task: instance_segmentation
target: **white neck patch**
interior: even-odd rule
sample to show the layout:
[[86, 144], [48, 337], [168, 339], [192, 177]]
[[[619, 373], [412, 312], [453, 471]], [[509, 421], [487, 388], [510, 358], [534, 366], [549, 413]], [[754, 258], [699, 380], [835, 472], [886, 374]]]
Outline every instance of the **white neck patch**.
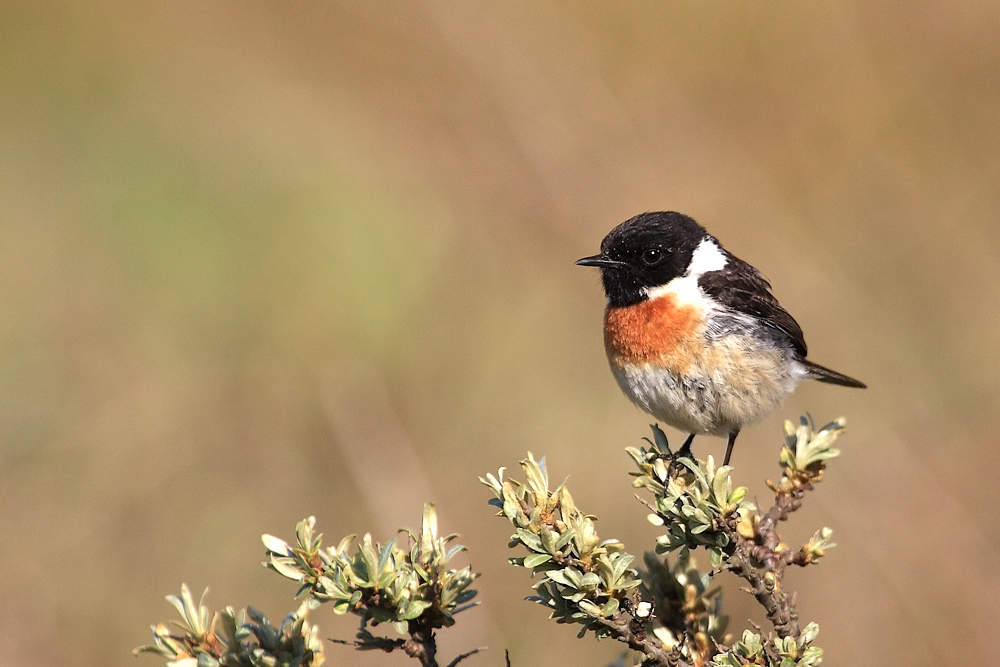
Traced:
[[727, 258], [718, 245], [712, 237], [705, 237], [699, 244], [692, 255], [691, 261], [685, 276], [690, 277], [697, 278], [706, 273], [723, 269], [727, 263]]
[[670, 281], [669, 283], [644, 290], [648, 299], [655, 299], [663, 296], [670, 295], [681, 303], [697, 304], [706, 309], [711, 307], [698, 285], [698, 278], [706, 273], [723, 269], [728, 261], [725, 255], [713, 238], [705, 237], [699, 244], [693, 253], [688, 269], [685, 274]]

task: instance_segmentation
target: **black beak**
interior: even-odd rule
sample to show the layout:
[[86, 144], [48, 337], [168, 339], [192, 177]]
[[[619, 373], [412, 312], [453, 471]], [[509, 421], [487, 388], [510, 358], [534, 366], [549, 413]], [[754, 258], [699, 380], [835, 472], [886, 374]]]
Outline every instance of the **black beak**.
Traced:
[[576, 265], [597, 267], [602, 268], [614, 268], [623, 266], [627, 263], [613, 260], [602, 254], [593, 256], [582, 258], [575, 262]]

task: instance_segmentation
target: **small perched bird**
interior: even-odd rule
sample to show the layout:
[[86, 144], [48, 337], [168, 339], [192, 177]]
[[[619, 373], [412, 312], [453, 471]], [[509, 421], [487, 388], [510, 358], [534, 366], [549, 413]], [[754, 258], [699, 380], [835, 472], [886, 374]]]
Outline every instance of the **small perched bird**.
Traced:
[[677, 212], [646, 212], [617, 225], [602, 241], [600, 254], [578, 260], [578, 265], [599, 267], [607, 300], [604, 321], [605, 348], [612, 372], [625, 395], [641, 409], [677, 429], [690, 434], [679, 452], [690, 457], [690, 446], [696, 434], [729, 436], [724, 465], [729, 463], [736, 438], [743, 427], [766, 418], [802, 380], [811, 379], [849, 387], [866, 388], [864, 383], [805, 359], [808, 350], [800, 326], [771, 293], [771, 285], [757, 269], [726, 251], [719, 242], [692, 218]]

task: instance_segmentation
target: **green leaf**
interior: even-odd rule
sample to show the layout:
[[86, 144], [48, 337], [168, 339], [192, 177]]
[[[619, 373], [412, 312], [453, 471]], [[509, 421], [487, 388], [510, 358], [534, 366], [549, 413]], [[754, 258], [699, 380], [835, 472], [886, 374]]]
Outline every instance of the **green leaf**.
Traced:
[[527, 485], [536, 494], [543, 495], [547, 495], [548, 489], [548, 478], [544, 468], [544, 456], [540, 463], [536, 462], [531, 452], [528, 452], [528, 458], [521, 461], [522, 469], [525, 475]]
[[347, 536], [343, 538], [336, 548], [335, 553], [340, 554], [346, 553], [347, 547], [356, 539], [356, 534], [352, 534]]
[[544, 549], [541, 540], [539, 536], [523, 528], [518, 528], [517, 532], [517, 536], [526, 547], [533, 551], [537, 552], [544, 553]]
[[297, 567], [295, 559], [279, 557], [272, 557], [268, 564], [278, 573], [287, 578], [297, 581], [301, 581], [305, 574]]
[[455, 545], [448, 550], [444, 557], [444, 561], [447, 562], [451, 560], [456, 554], [462, 551], [467, 551], [466, 547], [462, 545]]
[[286, 542], [278, 538], [265, 533], [261, 538], [262, 542], [267, 550], [272, 553], [287, 557], [292, 557], [292, 550]]
[[731, 489], [731, 480], [727, 466], [722, 466], [716, 473], [712, 483], [712, 488], [714, 496], [718, 502], [723, 504], [727, 502]]
[[431, 606], [430, 602], [418, 600], [412, 600], [405, 609], [402, 615], [402, 620], [412, 620], [418, 618], [427, 608]]
[[572, 529], [567, 529], [559, 538], [555, 545], [556, 550], [558, 551], [562, 550], [572, 541], [576, 534], [576, 531]]
[[543, 554], [535, 553], [537, 554], [532, 554], [524, 558], [523, 563], [523, 567], [532, 568], [552, 560], [552, 557], [548, 554]]
[[613, 578], [616, 582], [623, 577], [629, 566], [634, 561], [634, 556], [627, 554], [621, 554], [616, 557], [613, 562]]
[[390, 559], [392, 556], [392, 551], [395, 545], [395, 537], [387, 542], [385, 546], [380, 551], [377, 564], [377, 572], [381, 573], [385, 571]]
[[571, 586], [578, 588], [582, 587], [582, 581], [583, 573], [575, 568], [570, 566], [565, 568], [561, 571]]
[[618, 610], [619, 606], [619, 600], [616, 598], [611, 598], [605, 604], [602, 608], [601, 611], [602, 616], [606, 617], [610, 617]]
[[653, 461], [653, 471], [659, 481], [664, 483], [668, 478], [668, 467], [662, 458], [658, 458]]
[[557, 549], [556, 544], [559, 537], [559, 534], [551, 529], [547, 526], [542, 526], [539, 535], [544, 551], [550, 554], [554, 554]]
[[806, 627], [802, 629], [800, 636], [800, 640], [804, 646], [809, 644], [818, 636], [819, 628], [815, 622], [810, 622]]
[[654, 439], [653, 444], [660, 453], [665, 454], [670, 453], [670, 450], [667, 437], [657, 424], [653, 424], [651, 427]]
[[579, 609], [588, 615], [599, 619], [602, 615], [601, 608], [589, 600], [584, 599], [577, 602]]
[[566, 569], [561, 570], [551, 570], [546, 572], [545, 576], [555, 582], [564, 586], [574, 586], [570, 581], [566, 575]]

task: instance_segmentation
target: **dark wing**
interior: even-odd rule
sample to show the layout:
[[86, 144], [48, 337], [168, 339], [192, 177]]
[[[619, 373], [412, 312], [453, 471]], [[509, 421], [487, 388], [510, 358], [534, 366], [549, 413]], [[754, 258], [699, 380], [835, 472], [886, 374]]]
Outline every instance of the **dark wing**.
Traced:
[[764, 324], [785, 334], [790, 340], [799, 356], [806, 357], [807, 348], [801, 328], [789, 313], [785, 310], [771, 293], [771, 286], [765, 277], [755, 268], [726, 251], [727, 263], [723, 269], [706, 273], [700, 277], [698, 283], [707, 295], [722, 305], [735, 311], [758, 319]]

